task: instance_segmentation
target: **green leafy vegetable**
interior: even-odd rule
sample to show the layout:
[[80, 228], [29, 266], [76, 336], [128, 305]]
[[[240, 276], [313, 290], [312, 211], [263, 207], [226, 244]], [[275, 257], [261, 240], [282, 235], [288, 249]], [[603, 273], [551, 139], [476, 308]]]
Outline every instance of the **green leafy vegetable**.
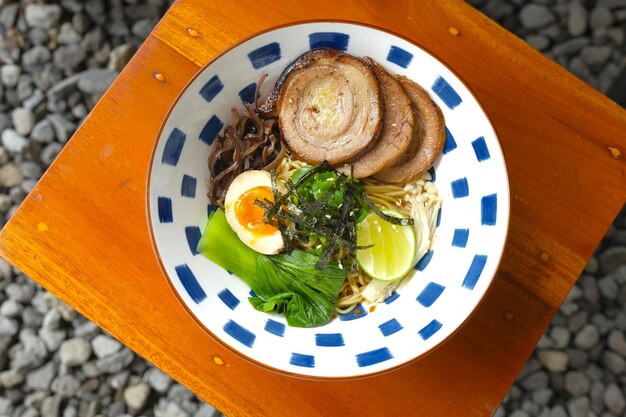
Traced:
[[221, 208], [212, 213], [198, 245], [198, 252], [225, 269], [244, 279], [255, 293], [257, 297], [250, 297], [249, 301], [255, 309], [265, 312], [274, 311], [285, 315], [288, 325], [296, 327], [313, 327], [325, 324], [330, 320], [334, 311], [334, 307], [347, 273], [334, 261], [327, 262], [323, 267], [317, 269], [318, 256], [295, 249], [288, 253], [270, 256], [260, 254], [246, 246], [237, 236], [227, 223], [224, 212]]

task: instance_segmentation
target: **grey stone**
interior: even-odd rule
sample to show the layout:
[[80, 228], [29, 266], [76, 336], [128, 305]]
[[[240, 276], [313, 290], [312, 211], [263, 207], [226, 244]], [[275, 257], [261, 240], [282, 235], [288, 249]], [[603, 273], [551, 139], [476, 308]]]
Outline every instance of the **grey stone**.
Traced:
[[39, 89], [35, 89], [30, 97], [29, 97], [21, 102], [23, 103], [23, 107], [32, 111], [34, 110], [45, 100], [45, 96], [43, 92]]
[[64, 143], [68, 140], [71, 134], [72, 134], [76, 127], [75, 125], [61, 114], [54, 113], [47, 116], [48, 120], [52, 123], [55, 133], [56, 137], [59, 142]]
[[97, 335], [100, 331], [99, 327], [94, 323], [83, 318], [79, 316], [78, 318], [73, 321], [74, 329], [74, 336], [86, 339], [90, 339]]
[[63, 365], [70, 367], [80, 365], [86, 362], [89, 358], [91, 354], [91, 346], [89, 342], [83, 339], [78, 338], [74, 338], [66, 341], [61, 344], [59, 352], [59, 357]]
[[187, 413], [184, 412], [181, 408], [176, 402], [168, 401], [162, 397], [156, 407], [155, 406], [154, 413], [155, 417], [188, 417]]
[[[0, 167], [0, 187], [4, 187], [6, 188], [13, 187], [21, 183], [23, 179], [21, 171], [12, 163], [9, 163]], [[3, 136], [4, 138], [4, 131]]]
[[61, 16], [62, 11], [60, 6], [56, 4], [28, 4], [25, 8], [25, 15], [26, 23], [31, 27], [35, 27], [43, 29], [49, 29], [56, 26]]
[[555, 16], [547, 6], [531, 3], [526, 5], [521, 9], [519, 17], [523, 26], [530, 29], [538, 29], [547, 26], [555, 20]]
[[617, 330], [613, 330], [609, 335], [607, 339], [607, 343], [608, 347], [619, 354], [626, 359], [626, 339], [623, 331]]
[[567, 23], [568, 31], [571, 36], [580, 36], [584, 34], [587, 29], [587, 23], [588, 13], [586, 7], [579, 1], [573, 1], [569, 3], [569, 13]]
[[0, 385], [5, 388], [12, 388], [17, 386], [23, 384], [25, 379], [24, 374], [13, 369], [9, 369], [0, 373]]
[[101, 27], [96, 27], [85, 34], [81, 43], [87, 52], [94, 52], [100, 49], [102, 45], [103, 41], [103, 35]]
[[524, 410], [518, 409], [519, 410], [514, 410], [510, 415], [510, 417], [530, 417], [530, 414]]
[[541, 35], [530, 35], [525, 38], [525, 39], [533, 48], [542, 51], [546, 49], [550, 46], [550, 41], [547, 36]]
[[611, 9], [626, 7], [626, 0], [598, 0], [597, 3], [600, 6], [605, 7]]
[[65, 97], [71, 93], [77, 91], [77, 86], [79, 78], [78, 73], [69, 77], [63, 79], [55, 84], [48, 90], [47, 95], [50, 100], [58, 100]]
[[11, 299], [6, 299], [0, 307], [0, 314], [5, 317], [14, 318], [19, 317], [23, 307], [20, 303], [16, 301]]
[[[42, 173], [42, 168], [38, 164], [34, 162], [29, 160], [24, 160], [19, 166], [20, 169], [24, 178], [29, 179], [37, 179], [41, 177]], [[33, 287], [31, 294], [31, 297], [34, 292], [34, 288]]]
[[19, 10], [20, 5], [16, 3], [7, 4], [2, 7], [0, 11], [0, 23], [5, 30], [6, 30], [14, 26], [15, 21]]
[[573, 396], [578, 396], [586, 394], [590, 388], [591, 382], [587, 376], [581, 372], [575, 371], [570, 371], [565, 374], [564, 381], [564, 386], [568, 393], [569, 393]]
[[4, 194], [0, 194], [0, 213], [6, 213], [9, 209], [13, 203], [12, 198], [8, 195]]
[[37, 45], [26, 51], [22, 56], [22, 68], [26, 69], [27, 71], [31, 72], [40, 68], [44, 64], [52, 59], [52, 55], [46, 47], [42, 45]]
[[28, 38], [33, 46], [45, 46], [49, 42], [49, 38], [48, 33], [46, 30], [39, 28], [31, 28], [28, 32]]
[[55, 330], [45, 327], [39, 330], [39, 335], [46, 345], [49, 351], [53, 352], [57, 351], [61, 344], [66, 338], [66, 332], [63, 330]]
[[57, 38], [57, 42], [62, 45], [75, 44], [80, 42], [81, 36], [70, 22], [64, 22], [61, 26]]
[[58, 417], [59, 415], [62, 399], [60, 396], [54, 395], [55, 396], [48, 397], [43, 400], [41, 407], [41, 417]]
[[7, 87], [14, 87], [17, 85], [21, 72], [20, 66], [13, 64], [4, 64], [0, 69], [0, 79], [3, 85]]
[[29, 372], [26, 376], [26, 385], [32, 389], [37, 390], [48, 390], [52, 381], [56, 374], [55, 363], [49, 362], [44, 365], [34, 370]]
[[[193, 417], [216, 417], [219, 415], [219, 411], [218, 411], [213, 407], [209, 404], [205, 403], [200, 405], [200, 406], [197, 410], [193, 415]], [[544, 390], [540, 390], [539, 392], [543, 391]]]
[[13, 411], [14, 408], [11, 400], [7, 398], [0, 397], [0, 415], [6, 416], [10, 415]]
[[578, 397], [570, 399], [567, 403], [567, 408], [570, 417], [588, 417], [589, 409], [589, 399], [585, 397]]
[[134, 35], [141, 40], [143, 40], [147, 38], [156, 24], [156, 19], [152, 18], [144, 18], [135, 22], [132, 27], [131, 30]]
[[72, 69], [76, 68], [85, 60], [86, 56], [86, 52], [83, 46], [76, 44], [71, 44], [67, 45], [61, 46], [55, 50], [54, 55], [54, 62], [57, 67], [64, 69]]
[[98, 358], [103, 358], [111, 355], [119, 351], [122, 347], [121, 343], [120, 343], [112, 338], [104, 335], [97, 335], [91, 342], [94, 354]]
[[139, 383], [139, 384], [127, 387], [124, 391], [124, 400], [128, 407], [131, 412], [136, 412], [142, 409], [145, 405], [151, 390], [147, 384], [143, 383]]
[[156, 391], [162, 394], [167, 392], [173, 381], [169, 376], [157, 368], [150, 368], [145, 372], [144, 378], [149, 385]]
[[596, 6], [591, 12], [589, 18], [589, 24], [592, 30], [600, 28], [607, 28], [612, 25], [614, 20], [613, 16], [608, 8], [601, 6]]
[[15, 319], [7, 318], [9, 317], [0, 316], [0, 336], [12, 336], [18, 333], [19, 329], [18, 323]]
[[28, 145], [28, 141], [19, 133], [12, 129], [5, 129], [2, 133], [0, 137], [3, 146], [5, 150], [12, 154], [17, 154], [23, 152]]
[[42, 143], [48, 143], [53, 141], [55, 137], [55, 133], [52, 124], [49, 119], [42, 119], [34, 125], [33, 129], [31, 133], [31, 137], [34, 141]]
[[31, 192], [36, 187], [38, 180], [36, 179], [26, 179], [22, 182], [21, 186], [22, 190], [27, 194]]
[[117, 76], [117, 72], [105, 69], [90, 69], [81, 73], [78, 85], [79, 90], [89, 94], [104, 93], [113, 82]]
[[[167, 397], [168, 399], [177, 403], [182, 403], [193, 399], [194, 394], [185, 387], [180, 384], [176, 383], [169, 388]], [[540, 387], [544, 378], [538, 376], [533, 378], [532, 375], [527, 378], [531, 382], [538, 382], [537, 386]], [[544, 375], [547, 377], [547, 374]], [[546, 381], [547, 384], [547, 378]]]
[[566, 370], [568, 365], [569, 359], [566, 353], [562, 351], [558, 350], [552, 350], [548, 349], [546, 350], [540, 350], [537, 352], [537, 356], [540, 362], [549, 370], [553, 372], [562, 372]]
[[56, 142], [52, 142], [45, 147], [42, 151], [40, 156], [41, 162], [47, 166], [51, 165], [54, 160], [58, 155], [62, 149], [62, 145]]
[[581, 57], [590, 68], [598, 68], [605, 64], [611, 56], [612, 50], [611, 46], [587, 46], [582, 49], [581, 53]]
[[[9, 263], [3, 259], [0, 258], [0, 281], [4, 280], [8, 280], [13, 276], [11, 267]], [[0, 178], [1, 180], [1, 175]]]
[[622, 265], [626, 265], [626, 246], [613, 246], [615, 247], [610, 247], [605, 250], [599, 255], [599, 259], [602, 270], [606, 273], [612, 272]]
[[603, 363], [606, 369], [618, 375], [626, 372], [626, 360], [616, 353], [608, 350], [603, 353]]
[[83, 34], [93, 26], [91, 20], [88, 15], [81, 11], [82, 12], [76, 12], [72, 17], [72, 24], [75, 30], [81, 34]]
[[605, 404], [608, 410], [616, 415], [621, 415], [626, 407], [626, 400], [622, 391], [616, 383], [610, 383], [606, 388], [603, 395], [604, 404]]
[[102, 373], [113, 374], [121, 371], [131, 364], [134, 358], [134, 354], [128, 348], [123, 348], [122, 350], [104, 358], [101, 358], [96, 361], [96, 366], [100, 371]]
[[28, 74], [22, 74], [19, 79], [16, 88], [17, 97], [20, 102], [22, 102], [28, 98], [33, 94], [34, 90], [33, 77]]
[[114, 71], [121, 71], [124, 67], [129, 61], [132, 57], [136, 49], [135, 46], [129, 43], [125, 43], [117, 46], [112, 49], [110, 53], [108, 65], [108, 69]]
[[108, 381], [112, 388], [116, 390], [119, 390], [126, 387], [127, 384], [129, 379], [130, 373], [129, 371], [123, 371], [110, 376], [110, 377]]
[[26, 135], [30, 133], [34, 124], [35, 120], [34, 116], [31, 110], [26, 108], [15, 108], [12, 113], [12, 121], [15, 131], [20, 135]]
[[74, 376], [70, 374], [59, 376], [52, 381], [51, 386], [51, 391], [56, 394], [62, 397], [70, 397], [75, 396], [76, 393], [81, 384], [79, 380]]
[[582, 349], [589, 349], [597, 343], [599, 339], [599, 333], [595, 326], [588, 324], [583, 327], [576, 335], [574, 341], [574, 345]]
[[614, 300], [617, 296], [618, 290], [618, 285], [610, 274], [598, 280], [598, 287], [600, 292], [603, 297], [610, 300]]
[[574, 38], [564, 41], [553, 46], [552, 51], [555, 55], [563, 56], [567, 56], [578, 53], [583, 47], [588, 46], [590, 42], [589, 38], [585, 37], [577, 37], [579, 38]]

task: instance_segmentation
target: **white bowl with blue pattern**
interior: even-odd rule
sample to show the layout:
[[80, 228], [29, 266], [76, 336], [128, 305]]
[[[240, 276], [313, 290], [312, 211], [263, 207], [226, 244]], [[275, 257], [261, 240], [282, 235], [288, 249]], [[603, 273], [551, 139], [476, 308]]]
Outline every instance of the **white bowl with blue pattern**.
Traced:
[[[313, 378], [353, 378], [387, 371], [415, 360], [443, 343], [469, 318], [490, 285], [502, 256], [509, 221], [509, 191], [507, 174], [499, 142], [490, 121], [471, 92], [455, 73], [430, 53], [403, 38], [375, 28], [340, 22], [318, 22], [292, 25], [269, 31], [245, 40], [221, 54], [197, 73], [177, 99], [163, 125], [156, 144], [150, 169], [147, 201], [153, 242], [162, 268], [179, 300], [196, 321], [218, 341], [251, 361], [279, 372]], [[204, 180], [209, 177], [207, 158], [216, 136], [230, 122], [232, 106], [242, 110], [241, 100], [251, 101], [258, 81], [263, 73], [270, 74], [260, 95], [266, 95], [280, 71], [291, 61], [307, 50], [322, 46], [335, 48], [359, 56], [371, 56], [391, 73], [405, 75], [425, 88], [444, 113], [448, 134], [444, 152], [434, 165], [435, 182], [444, 200], [433, 247], [417, 266], [411, 281], [370, 313], [364, 308], [333, 320], [325, 326], [307, 329], [288, 327], [282, 316], [258, 312], [249, 305], [250, 288], [243, 280], [230, 274], [197, 253], [195, 248], [212, 207], [208, 203]]]

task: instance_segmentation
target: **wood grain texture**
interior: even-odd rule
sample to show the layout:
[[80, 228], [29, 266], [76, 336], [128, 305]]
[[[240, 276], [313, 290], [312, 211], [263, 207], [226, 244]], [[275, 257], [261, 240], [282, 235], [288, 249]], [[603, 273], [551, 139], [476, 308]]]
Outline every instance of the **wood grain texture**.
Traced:
[[[318, 0], [310, 8], [296, 2], [242, 0], [238, 2], [178, 0], [100, 102], [0, 235], [0, 254], [107, 331], [230, 416], [376, 416], [382, 414], [397, 416], [488, 416], [500, 402], [626, 198], [626, 115], [622, 109], [461, 1], [413, 1], [351, 0], [338, 7], [336, 1]], [[262, 29], [299, 20], [323, 18], [346, 19], [381, 26], [417, 41], [449, 64], [472, 88], [492, 120], [499, 135], [509, 171], [512, 198], [510, 232], [499, 274], [475, 314], [455, 336], [423, 360], [382, 376], [346, 382], [324, 382], [296, 379], [269, 372], [239, 358], [206, 335], [179, 306], [156, 262], [147, 229], [145, 194], [148, 162], [161, 121], [175, 97], [198, 68], [226, 47]], [[608, 147], [620, 149], [623, 156], [614, 159]], [[457, 37], [450, 34], [450, 26], [460, 31]]]

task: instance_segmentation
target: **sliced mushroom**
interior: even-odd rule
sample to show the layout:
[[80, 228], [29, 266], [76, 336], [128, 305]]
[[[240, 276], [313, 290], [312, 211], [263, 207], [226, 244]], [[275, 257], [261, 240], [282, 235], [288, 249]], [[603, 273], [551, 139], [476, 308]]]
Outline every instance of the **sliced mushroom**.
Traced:
[[407, 183], [417, 179], [432, 166], [435, 160], [442, 152], [445, 142], [445, 123], [442, 111], [432, 100], [426, 91], [414, 82], [403, 76], [395, 76], [410, 100], [415, 121], [411, 143], [405, 155], [394, 165], [388, 167], [375, 174], [374, 178], [381, 181], [393, 183]]
[[309, 52], [301, 56], [289, 65], [281, 74], [267, 101], [259, 108], [259, 113], [264, 116], [277, 114], [284, 142], [296, 157], [310, 163], [318, 163], [326, 160], [332, 165], [337, 165], [356, 157], [373, 145], [381, 129], [382, 115], [379, 84], [372, 70], [359, 59], [350, 55], [328, 48], [321, 48]]
[[356, 159], [340, 169], [346, 173], [351, 173], [357, 178], [362, 178], [370, 176], [380, 171], [387, 166], [392, 165], [404, 155], [410, 145], [414, 122], [414, 118], [411, 108], [411, 103], [398, 81], [381, 66], [368, 56], [362, 60], [372, 69], [379, 83], [383, 100], [383, 121], [381, 131], [376, 142], [371, 148]]

